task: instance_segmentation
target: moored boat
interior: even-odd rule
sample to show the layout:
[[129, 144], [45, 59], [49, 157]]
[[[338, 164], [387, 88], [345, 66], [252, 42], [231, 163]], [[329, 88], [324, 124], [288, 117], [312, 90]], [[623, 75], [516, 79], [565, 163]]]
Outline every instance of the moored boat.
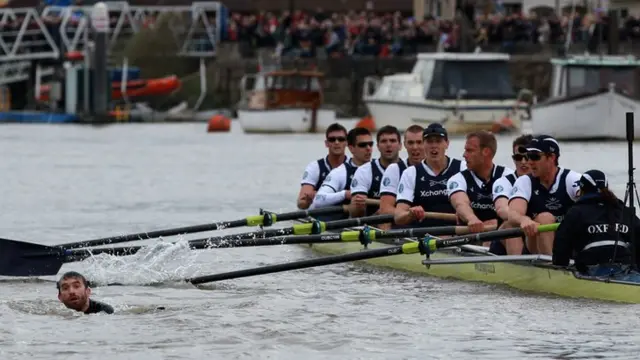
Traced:
[[523, 100], [530, 92], [523, 89], [519, 94], [513, 90], [509, 70], [509, 56], [505, 54], [491, 53], [454, 53], [438, 52], [419, 54], [411, 73], [384, 76], [381, 80], [374, 77], [366, 77], [363, 92], [363, 100], [376, 123], [394, 125], [402, 131], [415, 124], [426, 126], [432, 123], [440, 123], [446, 126], [450, 134], [465, 134], [472, 131], [485, 130], [494, 132], [519, 131], [521, 127], [521, 120], [528, 118], [527, 107]]

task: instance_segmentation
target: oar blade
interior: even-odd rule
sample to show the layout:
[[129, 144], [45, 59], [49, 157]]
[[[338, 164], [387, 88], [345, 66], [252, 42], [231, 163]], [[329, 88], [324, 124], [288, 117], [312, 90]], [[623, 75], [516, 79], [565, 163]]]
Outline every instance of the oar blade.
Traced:
[[[51, 247], [38, 244], [6, 239], [0, 239], [0, 276], [12, 276], [16, 277], [56, 275], [64, 263], [64, 256], [59, 253], [57, 249]], [[39, 256], [35, 257], [25, 256], [31, 253], [50, 253], [45, 256]]]

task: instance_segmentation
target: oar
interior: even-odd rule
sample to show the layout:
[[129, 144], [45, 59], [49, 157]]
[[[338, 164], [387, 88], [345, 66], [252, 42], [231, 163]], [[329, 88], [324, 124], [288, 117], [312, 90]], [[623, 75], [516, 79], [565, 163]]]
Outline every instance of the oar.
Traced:
[[[260, 275], [327, 265], [403, 254], [426, 253], [431, 253], [440, 248], [464, 245], [470, 243], [521, 236], [525, 233], [521, 229], [515, 228], [467, 235], [445, 239], [438, 239], [428, 238], [415, 242], [406, 243], [402, 245], [362, 251], [355, 253], [317, 258], [295, 262], [286, 263], [211, 275], [197, 277], [184, 280], [195, 285], [199, 284], [239, 278]], [[392, 231], [387, 232], [381, 231], [378, 235], [378, 231], [373, 232], [378, 240], [382, 236], [390, 238], [399, 237]], [[540, 232], [555, 231], [558, 224], [541, 225], [537, 228]], [[419, 236], [420, 231], [416, 231], [412, 236]]]
[[54, 246], [64, 249], [69, 249], [98, 246], [112, 244], [170, 236], [193, 233], [211, 231], [220, 229], [231, 228], [246, 226], [269, 226], [279, 221], [293, 220], [311, 216], [317, 216], [348, 212], [347, 206], [336, 206], [309, 210], [302, 210], [286, 213], [277, 214], [273, 213], [267, 213], [260, 215], [254, 215], [238, 220], [197, 225], [146, 232], [124, 235], [103, 238], [70, 243], [56, 245]]
[[[283, 236], [260, 239], [224, 240], [220, 242], [212, 243], [204, 241], [190, 242], [188, 244], [192, 250], [216, 248], [251, 247], [264, 246], [303, 244], [326, 243], [353, 242], [359, 241], [365, 245], [371, 243], [375, 238], [379, 238], [399, 237], [411, 230], [424, 234], [434, 235], [460, 235], [469, 233], [469, 228], [466, 226], [443, 226], [439, 227], [435, 227], [412, 229], [406, 229], [401, 232], [390, 234], [381, 235], [382, 231], [377, 232], [364, 230], [354, 230], [328, 234]], [[132, 246], [130, 247], [121, 247], [98, 249], [88, 249], [74, 250], [67, 253], [68, 259], [76, 259], [72, 261], [81, 261], [93, 255], [104, 253], [119, 256], [123, 256], [135, 254], [143, 248], [142, 246]], [[26, 257], [50, 256], [50, 253], [30, 254]], [[495, 226], [485, 226], [485, 231], [496, 229]]]
[[[135, 254], [143, 247], [137, 246], [86, 250], [76, 250], [6, 239], [0, 239], [0, 276], [36, 276], [55, 275], [64, 263], [80, 261], [92, 255], [104, 253], [120, 256]], [[250, 233], [241, 235], [248, 235], [249, 239], [258, 235], [266, 235], [271, 236], [291, 234], [308, 234], [314, 232], [319, 233], [324, 231], [368, 224], [373, 225], [392, 221], [393, 215], [378, 215], [374, 216], [340, 220], [329, 222], [317, 222], [295, 225], [291, 228], [267, 230], [269, 231]], [[223, 243], [239, 235], [230, 235], [225, 237], [197, 239], [190, 242], [191, 247], [195, 249], [202, 249], [214, 246], [218, 243]], [[248, 243], [243, 246], [257, 246], [265, 244], [250, 245]], [[232, 244], [230, 246], [242, 246]]]

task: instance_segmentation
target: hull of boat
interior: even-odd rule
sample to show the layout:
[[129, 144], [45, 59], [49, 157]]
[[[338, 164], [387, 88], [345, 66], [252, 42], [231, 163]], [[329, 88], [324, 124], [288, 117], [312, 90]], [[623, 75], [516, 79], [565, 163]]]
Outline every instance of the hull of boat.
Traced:
[[364, 102], [378, 126], [393, 125], [403, 131], [412, 125], [427, 126], [432, 123], [440, 123], [445, 126], [450, 134], [464, 134], [475, 131], [484, 130], [496, 132], [505, 130], [518, 131], [521, 125], [520, 116], [506, 116], [506, 114], [514, 108], [512, 104], [504, 104], [492, 106], [477, 104], [470, 104], [459, 107], [459, 114], [454, 116], [454, 104], [445, 104], [441, 102], [430, 101], [422, 103], [406, 103], [369, 99]]
[[[312, 132], [312, 109], [280, 109], [258, 110], [252, 110], [238, 109], [238, 119], [245, 133], [308, 133]], [[316, 128], [315, 132], [320, 133], [324, 133], [328, 126], [336, 122], [336, 115], [334, 110], [320, 109], [317, 112]]]
[[[421, 262], [426, 258], [420, 254], [404, 255], [403, 254], [374, 259], [364, 260], [367, 264], [443, 278], [492, 284], [505, 285], [523, 291], [561, 296], [627, 303], [640, 303], [640, 284], [633, 283], [611, 282], [594, 278], [585, 278], [570, 271], [539, 265], [508, 263], [480, 263], [472, 264], [433, 265], [428, 268]], [[315, 244], [311, 247], [315, 252], [334, 255], [358, 252], [363, 248], [359, 243], [332, 243], [328, 244]], [[461, 256], [447, 252], [440, 252], [432, 255], [433, 260]], [[380, 248], [388, 245], [377, 243], [369, 244], [369, 248]]]
[[[640, 102], [613, 91], [609, 91], [581, 97], [562, 99], [554, 99], [548, 102], [537, 105], [532, 108], [532, 127], [533, 133], [543, 133], [554, 137], [559, 140], [598, 140], [602, 139], [621, 140], [626, 140], [626, 125], [623, 120], [626, 112], [633, 111], [640, 108]], [[635, 138], [640, 137], [640, 122], [636, 122], [634, 132]]]

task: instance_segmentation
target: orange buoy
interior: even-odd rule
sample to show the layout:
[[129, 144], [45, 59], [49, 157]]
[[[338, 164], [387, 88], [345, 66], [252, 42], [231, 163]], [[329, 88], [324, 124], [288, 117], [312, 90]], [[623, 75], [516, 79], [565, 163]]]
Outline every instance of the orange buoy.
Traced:
[[372, 116], [367, 116], [363, 118], [356, 124], [356, 127], [360, 127], [365, 128], [372, 132], [376, 132], [376, 125], [374, 120]]
[[219, 114], [213, 116], [208, 122], [207, 132], [229, 132], [231, 127], [231, 120], [227, 117], [223, 115]]
[[65, 52], [65, 57], [67, 60], [74, 61], [79, 61], [84, 59], [84, 55], [83, 52], [79, 51], [70, 51], [66, 53]]

